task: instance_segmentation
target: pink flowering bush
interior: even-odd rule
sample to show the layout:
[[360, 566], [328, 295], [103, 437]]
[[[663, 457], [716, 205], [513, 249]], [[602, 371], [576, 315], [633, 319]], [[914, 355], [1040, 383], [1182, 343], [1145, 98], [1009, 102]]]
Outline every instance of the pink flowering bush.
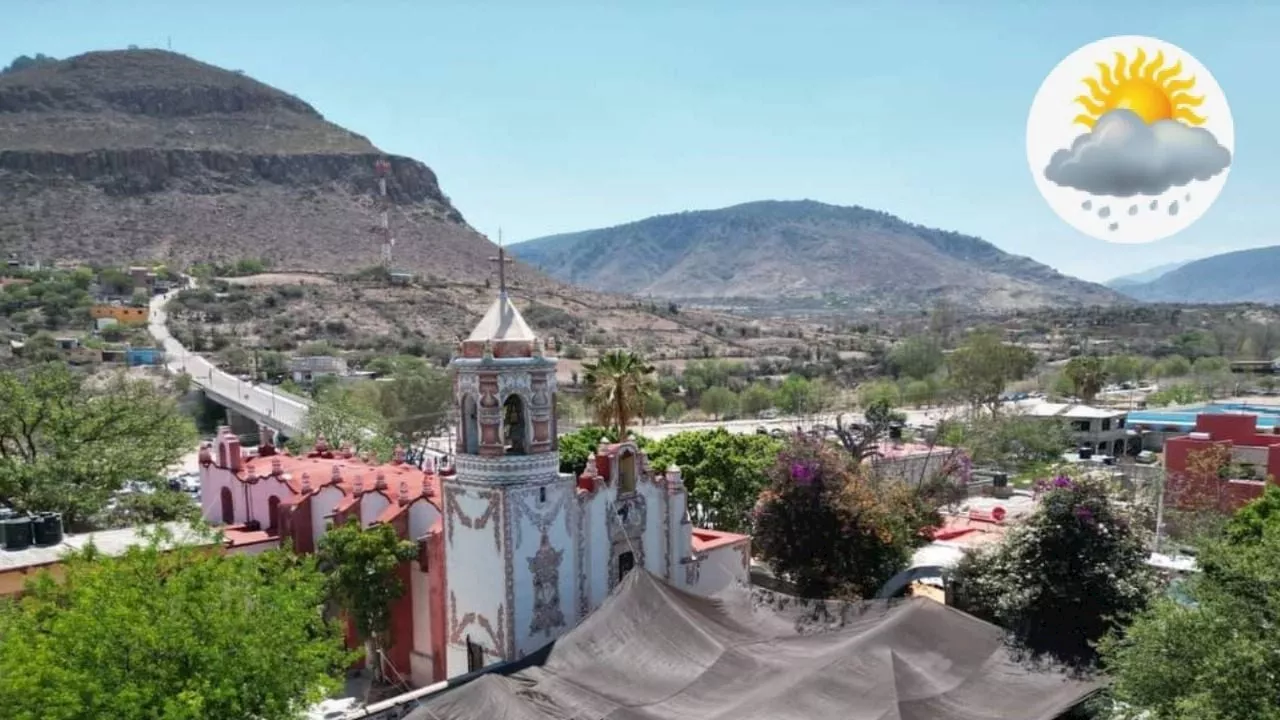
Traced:
[[999, 545], [988, 551], [967, 557], [953, 574], [952, 583], [958, 607], [1007, 628], [1017, 642], [1033, 653], [1049, 655], [1076, 666], [1090, 666], [1096, 659], [1094, 643], [1145, 607], [1156, 589], [1156, 576], [1146, 562], [1147, 552], [1140, 527], [1111, 501], [1104, 483], [1060, 475], [1037, 483], [1041, 504], [1025, 523], [1014, 527]]

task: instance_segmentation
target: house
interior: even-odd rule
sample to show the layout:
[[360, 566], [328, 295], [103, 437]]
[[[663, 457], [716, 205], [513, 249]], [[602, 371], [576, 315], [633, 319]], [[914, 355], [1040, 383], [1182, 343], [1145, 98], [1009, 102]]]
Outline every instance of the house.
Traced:
[[1060, 419], [1068, 423], [1072, 439], [1077, 447], [1088, 447], [1094, 449], [1098, 454], [1120, 456], [1137, 452], [1141, 449], [1139, 436], [1126, 427], [1127, 411], [1076, 404], [1042, 402], [1023, 409], [1024, 414], [1032, 417]]
[[1261, 495], [1268, 482], [1280, 478], [1280, 432], [1258, 430], [1258, 418], [1254, 414], [1236, 413], [1202, 413], [1197, 416], [1193, 431], [1188, 435], [1166, 439], [1164, 451], [1165, 470], [1168, 481], [1166, 488], [1167, 503], [1185, 509], [1213, 507], [1230, 513]]
[[[890, 439], [878, 443], [874, 454], [863, 461], [876, 477], [898, 479], [914, 485], [933, 478], [944, 471], [948, 465], [958, 459], [957, 449], [945, 446]], [[968, 482], [969, 477], [964, 477], [962, 482]]]
[[365, 527], [375, 523], [391, 524], [400, 536], [418, 544], [420, 554], [397, 569], [407, 593], [391, 608], [392, 623], [386, 661], [413, 684], [423, 686], [531, 654], [583, 621], [634, 569], [651, 572], [683, 590], [706, 595], [747, 580], [751, 538], [692, 526], [680, 469], [651, 470], [647, 457], [632, 440], [599, 446], [580, 476], [559, 473], [556, 360], [519, 315], [504, 289], [474, 331], [460, 345], [452, 365], [459, 430], [453, 468], [417, 467], [398, 448], [390, 463], [373, 463], [348, 449], [334, 451], [321, 437], [311, 451], [297, 457], [265, 445], [254, 458], [246, 458], [238, 439], [225, 427], [201, 452], [201, 505], [207, 522], [236, 529], [273, 547], [287, 538], [296, 552], [314, 552], [328, 528], [353, 520]]
[[289, 359], [289, 371], [295, 383], [309, 384], [322, 377], [329, 376], [346, 376], [349, 372], [348, 365], [345, 359], [332, 356], [297, 356]]

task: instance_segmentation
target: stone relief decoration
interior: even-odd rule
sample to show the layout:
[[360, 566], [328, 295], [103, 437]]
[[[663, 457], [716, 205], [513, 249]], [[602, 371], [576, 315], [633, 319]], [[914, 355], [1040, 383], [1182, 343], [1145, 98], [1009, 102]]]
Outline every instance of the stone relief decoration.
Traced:
[[459, 618], [456, 595], [450, 591], [449, 643], [455, 647], [466, 647], [464, 633], [470, 625], [475, 624], [486, 634], [491, 642], [491, 647], [485, 647], [485, 652], [499, 660], [503, 659], [506, 647], [505, 620], [506, 611], [503, 605], [499, 604], [496, 615], [496, 622], [481, 614], [474, 612], [467, 612]]
[[529, 455], [488, 457], [469, 455], [459, 455], [454, 459], [459, 482], [477, 484], [501, 484], [542, 483], [551, 478], [558, 478], [559, 458], [555, 453], [534, 453]]
[[700, 579], [700, 569], [702, 562], [702, 558], [695, 556], [684, 561], [684, 568], [685, 572], [684, 581], [687, 586], [693, 586], [697, 585]]
[[514, 392], [527, 396], [531, 392], [532, 383], [530, 374], [526, 372], [505, 372], [497, 375], [497, 393], [499, 401], [505, 401], [506, 397]]
[[482, 530], [492, 522], [495, 545], [495, 551], [501, 551], [501, 523], [497, 521], [501, 500], [501, 493], [492, 491], [478, 491], [473, 495], [478, 499], [488, 501], [485, 510], [477, 516], [469, 516], [461, 509], [459, 498], [469, 497], [468, 492], [463, 488], [446, 485], [444, 493], [447, 539], [450, 544], [453, 540], [455, 521], [467, 529]]
[[559, 586], [560, 568], [564, 552], [551, 547], [548, 535], [543, 531], [538, 551], [527, 560], [532, 577], [534, 593], [534, 601], [532, 617], [530, 624], [530, 635], [543, 634], [549, 638], [553, 630], [564, 627], [565, 621], [562, 609]]
[[574, 533], [576, 541], [575, 557], [577, 565], [577, 580], [578, 584], [577, 601], [578, 622], [582, 621], [589, 613], [590, 609], [587, 548], [589, 544], [588, 537], [591, 525], [587, 520], [583, 509], [590, 501], [590, 494], [577, 494], [579, 508], [577, 514], [578, 526], [578, 532]]
[[512, 523], [514, 527], [515, 547], [523, 546], [522, 529], [527, 522], [535, 527], [545, 540], [551, 526], [557, 518], [563, 516], [565, 529], [567, 534], [571, 532], [570, 514], [568, 510], [569, 500], [571, 493], [559, 492], [557, 497], [540, 506], [537, 500], [540, 490], [546, 488], [555, 491], [555, 485], [546, 485], [510, 495], [512, 506]]
[[606, 510], [609, 525], [610, 547], [609, 581], [608, 586], [611, 592], [622, 579], [619, 559], [626, 553], [631, 553], [635, 568], [646, 568], [643, 538], [643, 533], [646, 526], [647, 510], [644, 495], [630, 494], [619, 497], [617, 501], [607, 503]]
[[460, 402], [461, 398], [467, 395], [475, 397], [480, 397], [480, 392], [479, 379], [477, 375], [469, 373], [458, 373], [457, 378], [456, 395]]

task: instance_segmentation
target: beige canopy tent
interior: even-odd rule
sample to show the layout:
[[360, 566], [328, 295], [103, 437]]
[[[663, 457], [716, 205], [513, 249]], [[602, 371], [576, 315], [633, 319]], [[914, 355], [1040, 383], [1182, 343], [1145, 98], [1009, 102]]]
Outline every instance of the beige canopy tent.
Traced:
[[430, 698], [406, 717], [412, 720], [852, 720], [1053, 720], [1097, 690], [1098, 683], [1074, 678], [1054, 670], [1028, 668], [1010, 657], [1000, 629], [956, 610], [928, 600], [878, 601], [863, 605], [807, 604], [758, 589], [732, 588], [713, 600], [683, 592], [641, 570], [634, 571], [600, 609], [550, 647], [501, 674], [489, 673]]

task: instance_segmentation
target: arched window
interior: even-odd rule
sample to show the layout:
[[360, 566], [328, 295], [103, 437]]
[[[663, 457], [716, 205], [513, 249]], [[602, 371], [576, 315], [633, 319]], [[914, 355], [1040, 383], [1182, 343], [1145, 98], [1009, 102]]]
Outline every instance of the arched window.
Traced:
[[618, 469], [618, 493], [631, 493], [636, 491], [636, 458], [634, 453], [630, 451], [625, 451], [619, 454]]
[[464, 451], [468, 454], [478, 454], [479, 436], [478, 407], [475, 398], [470, 395], [466, 395], [463, 400], [463, 422], [462, 427]]
[[273, 495], [268, 498], [268, 532], [277, 532], [279, 528], [279, 509], [280, 501], [279, 497]]
[[223, 524], [230, 524], [234, 523], [234, 506], [233, 495], [231, 489], [227, 487], [223, 487], [220, 493], [222, 521]]
[[518, 394], [512, 393], [503, 404], [503, 420], [502, 429], [505, 454], [510, 455], [523, 455], [528, 453], [527, 438], [527, 424], [523, 400]]

